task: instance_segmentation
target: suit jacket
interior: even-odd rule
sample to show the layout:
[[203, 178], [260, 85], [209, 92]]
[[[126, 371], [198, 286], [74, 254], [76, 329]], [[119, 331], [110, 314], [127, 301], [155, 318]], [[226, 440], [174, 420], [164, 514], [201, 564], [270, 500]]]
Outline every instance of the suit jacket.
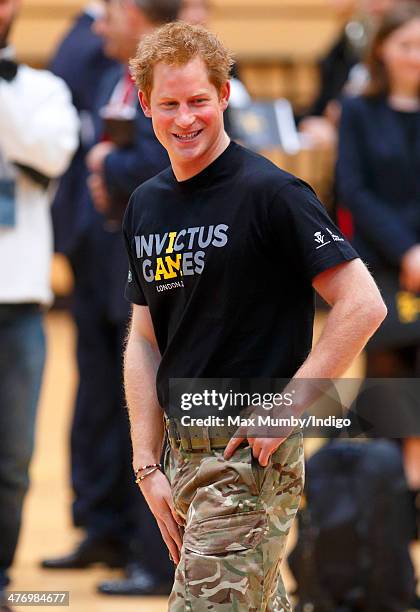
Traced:
[[[130, 306], [123, 296], [128, 270], [128, 264], [122, 235], [120, 220], [131, 195], [138, 185], [154, 176], [169, 165], [169, 159], [165, 150], [154, 135], [151, 120], [145, 117], [138, 103], [136, 109], [133, 145], [116, 148], [106, 159], [104, 167], [104, 177], [113, 205], [112, 223], [92, 208], [93, 212], [84, 244], [88, 243], [88, 265], [91, 276], [89, 281], [101, 310], [109, 320], [119, 323], [125, 321], [129, 314]], [[108, 102], [125, 71], [125, 66], [117, 65], [107, 72], [99, 89], [94, 112], [96, 141], [100, 142], [105, 128], [99, 112]], [[85, 198], [90, 200], [87, 188]]]
[[[108, 103], [113, 92], [125, 69], [121, 64], [108, 60], [103, 55], [101, 41], [91, 31], [92, 18], [85, 15], [78, 20], [59, 50], [52, 67], [70, 82], [74, 89], [74, 98], [79, 102], [81, 111], [90, 111], [92, 122], [92, 135], [82, 139], [81, 146], [70, 170], [62, 179], [53, 208], [56, 237], [56, 248], [70, 257], [76, 277], [76, 290], [80, 290], [101, 314], [118, 323], [126, 319], [129, 311], [129, 305], [122, 296], [127, 275], [127, 261], [121, 233], [117, 224], [111, 227], [105, 218], [94, 210], [87, 186], [87, 171], [84, 160], [87, 152], [95, 143], [101, 141], [103, 134], [103, 125], [99, 110]], [[104, 171], [106, 185], [116, 208], [121, 212], [126, 205], [132, 192], [141, 183], [155, 175], [169, 165], [167, 153], [154, 136], [151, 121], [146, 118], [138, 104], [136, 111], [134, 145], [114, 150], [106, 160]]]
[[420, 112], [412, 115], [415, 134], [409, 135], [400, 113], [393, 110], [384, 98], [358, 97], [344, 101], [339, 137], [339, 148], [336, 177], [338, 204], [351, 212], [353, 223], [353, 241], [362, 258], [377, 270], [396, 270], [404, 253], [420, 240]]
[[[151, 178], [168, 166], [170, 162], [166, 151], [155, 137], [151, 120], [145, 116], [137, 100], [133, 144], [129, 146], [118, 147], [106, 157], [104, 165], [104, 178], [113, 206], [112, 214], [113, 218], [118, 217], [121, 221], [126, 206], [131, 195], [138, 185]], [[96, 100], [95, 122], [96, 140], [100, 141], [103, 134], [104, 128], [100, 115], [100, 110], [108, 103], [115, 88], [125, 71], [125, 67], [119, 65], [109, 71], [103, 80], [99, 94]]]
[[105, 56], [103, 52], [101, 39], [92, 32], [93, 17], [83, 12], [75, 21], [72, 27], [59, 46], [50, 65], [51, 71], [65, 81], [71, 90], [74, 104], [80, 115], [82, 123], [80, 145], [68, 170], [61, 180], [53, 203], [52, 212], [56, 250], [70, 256], [76, 251], [82, 236], [86, 232], [92, 217], [93, 210], [85, 189], [87, 174], [85, 158], [87, 152], [94, 142], [94, 136], [92, 116], [98, 85], [108, 70], [117, 64]]

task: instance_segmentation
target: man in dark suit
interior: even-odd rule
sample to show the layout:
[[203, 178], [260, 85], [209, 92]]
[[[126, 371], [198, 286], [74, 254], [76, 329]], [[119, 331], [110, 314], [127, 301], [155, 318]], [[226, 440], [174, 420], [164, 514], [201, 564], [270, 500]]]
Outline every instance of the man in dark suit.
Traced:
[[[98, 85], [108, 70], [118, 65], [116, 61], [105, 55], [101, 38], [93, 32], [92, 26], [103, 10], [100, 2], [90, 2], [75, 20], [71, 28], [59, 46], [50, 64], [50, 70], [65, 81], [71, 91], [74, 105], [79, 113], [81, 124], [79, 148], [70, 167], [61, 180], [54, 200], [52, 211], [54, 230], [55, 250], [67, 256], [72, 266], [77, 266], [77, 256], [83, 236], [87, 231], [93, 212], [93, 208], [90, 201], [86, 199], [86, 185], [87, 171], [85, 161], [86, 154], [95, 143], [93, 116]], [[77, 269], [74, 274], [78, 277], [81, 270]]]
[[[126, 564], [127, 576], [126, 580], [106, 582], [99, 586], [100, 592], [110, 594], [163, 594], [170, 586], [172, 569], [164, 548], [160, 543], [156, 524], [135, 486], [131, 468], [130, 440], [122, 388], [121, 361], [129, 311], [122, 294], [127, 265], [121, 234], [121, 220], [130, 195], [137, 185], [158, 173], [169, 164], [166, 153], [155, 137], [150, 120], [145, 118], [138, 105], [135, 88], [128, 74], [127, 62], [135, 52], [139, 39], [159, 25], [176, 18], [179, 6], [179, 0], [134, 0], [130, 3], [108, 0], [104, 15], [96, 20], [94, 29], [104, 40], [105, 54], [120, 62], [108, 69], [100, 85], [92, 78], [98, 93], [93, 114], [96, 143], [87, 156], [89, 192], [82, 194], [81, 210], [88, 211], [88, 223], [78, 243], [73, 260], [77, 291], [74, 310], [78, 333], [78, 362], [80, 379], [71, 436], [72, 456], [72, 476], [75, 498], [73, 509], [75, 524], [85, 526], [87, 537], [75, 551], [65, 557], [44, 560], [43, 566], [50, 568], [86, 567], [95, 562], [104, 562], [111, 566]], [[146, 570], [144, 551], [148, 551]]]

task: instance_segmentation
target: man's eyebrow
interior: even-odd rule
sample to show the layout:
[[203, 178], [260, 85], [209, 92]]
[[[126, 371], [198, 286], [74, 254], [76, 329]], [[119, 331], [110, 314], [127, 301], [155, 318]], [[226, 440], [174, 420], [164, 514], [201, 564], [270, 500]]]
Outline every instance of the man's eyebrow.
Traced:
[[[176, 100], [178, 96], [172, 96], [163, 92], [162, 94], [158, 96], [159, 101], [160, 100], [166, 100], [164, 99], [171, 100]], [[194, 93], [189, 96], [188, 95], [188, 99], [199, 97], [205, 97], [209, 95], [208, 92], [203, 91], [201, 92]]]

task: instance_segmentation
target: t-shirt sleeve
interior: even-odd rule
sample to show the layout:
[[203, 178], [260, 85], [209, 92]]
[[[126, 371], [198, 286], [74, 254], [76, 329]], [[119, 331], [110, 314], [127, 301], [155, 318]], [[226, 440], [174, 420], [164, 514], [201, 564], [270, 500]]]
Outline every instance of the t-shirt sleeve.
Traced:
[[147, 301], [144, 295], [139, 279], [138, 271], [136, 263], [135, 245], [133, 236], [131, 236], [129, 228], [130, 224], [130, 216], [131, 208], [129, 204], [123, 222], [123, 232], [124, 242], [128, 258], [128, 262], [129, 266], [128, 271], [128, 275], [125, 287], [124, 295], [126, 300], [137, 305], [147, 305]]
[[291, 253], [296, 250], [308, 278], [312, 279], [322, 272], [339, 264], [360, 257], [357, 253], [332, 221], [325, 208], [309, 185], [298, 179], [291, 181], [280, 189], [270, 209], [270, 222], [274, 231], [280, 236], [287, 233], [290, 243]]

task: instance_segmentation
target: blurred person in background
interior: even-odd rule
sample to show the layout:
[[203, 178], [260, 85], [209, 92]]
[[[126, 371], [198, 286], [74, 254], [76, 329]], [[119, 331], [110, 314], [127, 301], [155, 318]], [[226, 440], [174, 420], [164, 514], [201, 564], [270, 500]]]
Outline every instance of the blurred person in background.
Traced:
[[299, 130], [310, 136], [316, 145], [335, 146], [337, 139], [337, 129], [341, 108], [340, 101], [344, 91], [353, 94], [358, 94], [368, 81], [368, 73], [362, 61], [373, 33], [381, 17], [401, 0], [330, 0], [330, 4], [343, 25], [338, 37], [325, 57], [321, 60], [319, 65], [320, 83], [317, 97], [303, 119], [299, 122]]
[[358, 5], [358, 0], [330, 0], [329, 4], [334, 11], [337, 19], [342, 25], [337, 38], [325, 57], [320, 60], [319, 67], [320, 84], [318, 95], [309, 110], [307, 115], [319, 117], [323, 115], [329, 102], [339, 97], [346, 82], [351, 68], [361, 60], [361, 32], [359, 28], [350, 27]]
[[52, 209], [55, 250], [67, 256], [72, 267], [75, 281], [72, 304], [74, 316], [77, 318], [80, 284], [83, 286], [84, 273], [83, 252], [84, 236], [88, 230], [94, 210], [90, 199], [86, 197], [86, 188], [87, 170], [85, 162], [86, 154], [95, 142], [93, 115], [98, 86], [107, 71], [117, 64], [104, 54], [102, 40], [92, 29], [94, 22], [103, 12], [103, 3], [90, 1], [78, 16], [60, 44], [50, 63], [49, 69], [66, 82], [71, 91], [74, 105], [78, 111], [81, 124], [79, 149], [74, 157], [70, 167], [60, 181]]
[[[370, 81], [363, 95], [345, 100], [343, 107], [339, 138], [339, 152], [336, 178], [342, 230], [352, 239], [362, 258], [368, 263], [382, 290], [395, 281], [396, 290], [418, 293], [420, 289], [420, 2], [400, 2], [393, 10], [385, 15], [374, 38], [367, 60]], [[403, 343], [397, 339], [382, 348], [367, 346], [367, 376], [376, 378], [399, 377], [420, 377], [420, 350], [419, 341], [414, 338]], [[409, 437], [403, 441], [403, 455], [408, 484], [413, 493], [420, 489], [420, 438]], [[417, 400], [410, 408], [417, 423], [419, 408]], [[399, 412], [402, 408], [401, 403], [397, 407]]]
[[[81, 124], [79, 148], [69, 169], [61, 179], [54, 201], [52, 210], [55, 246], [55, 250], [67, 256], [73, 272], [74, 286], [71, 301], [71, 311], [78, 327], [83, 324], [83, 315], [90, 278], [89, 274], [90, 270], [86, 263], [89, 258], [88, 247], [89, 242], [88, 233], [95, 214], [92, 202], [88, 196], [86, 184], [88, 173], [85, 159], [88, 152], [95, 142], [94, 112], [98, 86], [107, 72], [118, 66], [116, 61], [105, 56], [102, 39], [94, 33], [92, 27], [96, 19], [103, 14], [103, 6], [101, 2], [90, 2], [76, 19], [60, 44], [50, 64], [50, 70], [65, 80], [72, 93], [74, 106], [78, 109]], [[72, 510], [74, 525], [80, 527], [87, 526], [83, 497], [77, 495], [79, 487], [78, 478], [83, 471], [85, 457], [83, 453], [79, 456], [77, 445], [71, 450], [71, 468], [73, 489], [76, 493]], [[77, 352], [81, 371], [86, 349], [79, 334]], [[84, 387], [84, 379], [82, 373], [75, 403], [83, 403]], [[120, 555], [111, 554], [113, 565], [124, 563]]]
[[178, 17], [180, 21], [184, 21], [193, 25], [198, 25], [207, 26], [210, 18], [210, 10], [211, 12], [210, 0], [181, 0], [181, 6]]
[[0, 7], [0, 602], [9, 581], [8, 571], [13, 561], [20, 529], [23, 500], [29, 484], [28, 469], [33, 449], [36, 412], [45, 358], [45, 341], [43, 329], [43, 309], [53, 300], [50, 285], [50, 265], [52, 253], [52, 235], [50, 213], [50, 182], [65, 171], [77, 147], [79, 125], [76, 111], [71, 102], [71, 96], [64, 82], [47, 71], [39, 71], [15, 62], [14, 50], [8, 43], [9, 32], [20, 7], [20, 0], [0, 0]]
[[[50, 70], [65, 80], [71, 91], [74, 104], [79, 113], [81, 126], [79, 148], [69, 168], [60, 181], [52, 209], [55, 250], [66, 255], [73, 271], [74, 285], [71, 301], [71, 310], [78, 329], [83, 323], [83, 313], [86, 306], [86, 291], [90, 290], [90, 270], [86, 263], [89, 258], [89, 230], [95, 216], [93, 204], [88, 196], [86, 184], [88, 173], [85, 161], [86, 155], [95, 142], [94, 112], [98, 86], [107, 72], [119, 64], [105, 55], [103, 49], [102, 39], [94, 33], [92, 27], [95, 21], [103, 12], [102, 2], [90, 2], [77, 17], [56, 51], [50, 63]], [[76, 493], [73, 505], [73, 521], [76, 527], [87, 527], [88, 523], [84, 509], [84, 499], [77, 495], [79, 488], [79, 476], [82, 472], [86, 458], [83, 453], [79, 456], [77, 445], [71, 452], [71, 468], [73, 489]], [[76, 402], [83, 404], [84, 388], [85, 381], [82, 366], [86, 350], [82, 336], [78, 335], [78, 345], [77, 356], [81, 373]], [[101, 550], [96, 550], [96, 558], [117, 565], [123, 565], [123, 555], [103, 544]]]
[[172, 581], [173, 569], [159, 535], [155, 521], [142, 497], [138, 495], [131, 468], [129, 428], [122, 388], [122, 352], [130, 308], [122, 295], [127, 269], [121, 231], [121, 221], [131, 193], [139, 185], [169, 165], [167, 154], [154, 135], [151, 122], [142, 113], [128, 68], [128, 61], [135, 54], [139, 40], [158, 26], [177, 18], [180, 0], [109, 0], [104, 3], [104, 14], [95, 20], [94, 32], [102, 38], [105, 54], [119, 63], [114, 69], [107, 71], [102, 83], [95, 83], [97, 91], [94, 113], [96, 143], [87, 154], [88, 184], [93, 207], [91, 219], [81, 242], [80, 277], [76, 320], [78, 331], [78, 362], [80, 381], [71, 434], [73, 488], [75, 493], [74, 512], [75, 522], [86, 527], [86, 537], [69, 555], [42, 561], [45, 568], [60, 569], [87, 567], [93, 563], [103, 562], [111, 566], [124, 565], [126, 574], [124, 579], [103, 582], [98, 588], [101, 593], [112, 595], [150, 595], [167, 593]]
[[[246, 88], [240, 79], [236, 64], [234, 64], [231, 70], [231, 77], [230, 81], [231, 89], [231, 95], [229, 105], [224, 114], [225, 128], [227, 132], [230, 136], [234, 137], [232, 123], [230, 117], [230, 108], [243, 108], [247, 106], [251, 103], [251, 98]], [[181, 6], [178, 17], [180, 21], [184, 21], [192, 25], [199, 25], [205, 27], [209, 27], [211, 15], [211, 0], [181, 0]]]

